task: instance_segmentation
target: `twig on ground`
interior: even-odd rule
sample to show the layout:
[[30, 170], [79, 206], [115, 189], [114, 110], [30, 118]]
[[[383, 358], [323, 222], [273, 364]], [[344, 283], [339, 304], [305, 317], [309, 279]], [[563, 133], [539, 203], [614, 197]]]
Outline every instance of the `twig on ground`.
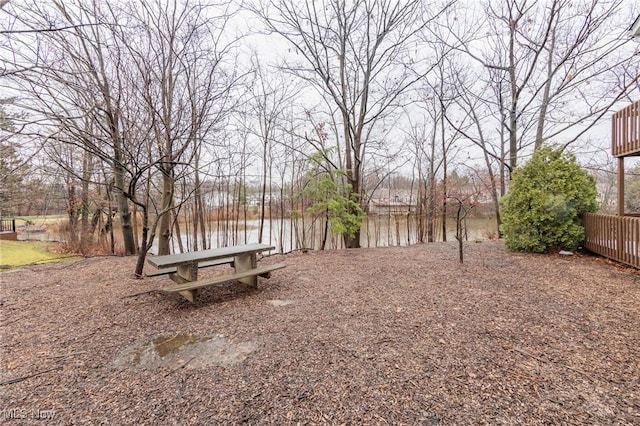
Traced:
[[550, 364], [552, 363], [558, 365], [575, 372], [584, 375], [588, 377], [592, 377], [594, 375], [583, 371], [561, 363], [552, 360], [548, 361], [534, 355], [528, 352], [518, 348], [514, 348], [513, 351], [532, 358], [540, 362]]
[[168, 372], [164, 377], [167, 377], [171, 374], [178, 370], [186, 367], [190, 362], [196, 358], [197, 357], [192, 357], [192, 358], [188, 360], [188, 361], [174, 369]]
[[2, 382], [0, 382], [0, 386], [1, 386], [18, 383], [25, 380], [57, 370], [61, 369], [61, 367], [57, 367], [31, 374], [29, 375], [16, 378], [7, 380]]
[[24, 318], [18, 318], [11, 321], [8, 321], [4, 323], [0, 324], [0, 327], [5, 327], [9, 325], [19, 321]]
[[78, 352], [73, 352], [65, 354], [53, 355], [46, 357], [48, 359], [58, 359], [70, 357], [76, 355], [86, 354], [89, 352], [85, 351], [76, 351]]
[[512, 348], [513, 351], [532, 358], [540, 362], [545, 363], [549, 363], [549, 361], [545, 360], [530, 353], [521, 349], [517, 348]]
[[155, 289], [153, 290], [151, 290], [133, 294], [125, 296], [122, 297], [122, 299], [126, 298], [130, 298], [139, 296], [147, 294], [156, 293], [160, 291]]

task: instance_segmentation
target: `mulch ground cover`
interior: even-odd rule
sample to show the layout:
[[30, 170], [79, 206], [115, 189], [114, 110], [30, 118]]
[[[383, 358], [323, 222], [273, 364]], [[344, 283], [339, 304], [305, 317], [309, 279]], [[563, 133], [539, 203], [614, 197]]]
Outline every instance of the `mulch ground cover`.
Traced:
[[[509, 253], [500, 242], [467, 244], [464, 265], [458, 264], [456, 244], [440, 243], [401, 247], [301, 253], [266, 257], [260, 263], [285, 262], [288, 266], [259, 281], [257, 290], [234, 282], [200, 292], [195, 303], [154, 291], [171, 283], [166, 276], [137, 280], [133, 278], [135, 258], [99, 257], [52, 265], [40, 265], [0, 274], [0, 423], [15, 424], [209, 425], [214, 424], [410, 424], [435, 425], [466, 424], [640, 424], [640, 273], [597, 257], [578, 253], [572, 256]], [[216, 271], [202, 269], [203, 276]]]

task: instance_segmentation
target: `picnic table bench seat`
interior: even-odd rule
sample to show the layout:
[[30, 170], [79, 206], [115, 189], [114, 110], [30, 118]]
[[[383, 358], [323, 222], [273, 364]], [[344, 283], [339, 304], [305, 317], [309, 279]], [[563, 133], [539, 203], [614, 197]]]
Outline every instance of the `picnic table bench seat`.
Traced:
[[250, 270], [212, 277], [199, 280], [186, 282], [175, 286], [163, 288], [162, 291], [166, 293], [179, 293], [193, 303], [193, 291], [205, 287], [223, 283], [229, 281], [250, 277], [256, 277], [258, 276], [267, 278], [270, 276], [270, 272], [279, 269], [285, 268], [287, 264], [281, 263], [274, 263], [276, 264], [265, 265], [250, 269]]

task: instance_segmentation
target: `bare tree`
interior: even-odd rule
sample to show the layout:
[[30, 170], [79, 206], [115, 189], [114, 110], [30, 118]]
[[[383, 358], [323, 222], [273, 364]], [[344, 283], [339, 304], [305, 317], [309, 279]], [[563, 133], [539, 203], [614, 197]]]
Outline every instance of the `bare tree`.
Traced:
[[[223, 40], [222, 34], [231, 12], [223, 5], [218, 5], [218, 15], [197, 5], [158, 3], [155, 8], [146, 3], [129, 7], [93, 2], [54, 2], [44, 5], [34, 3], [23, 9], [11, 9], [15, 17], [32, 27], [69, 25], [69, 30], [22, 34], [23, 61], [35, 60], [40, 66], [12, 75], [13, 86], [24, 95], [23, 104], [39, 122], [24, 130], [22, 134], [65, 143], [79, 148], [111, 166], [126, 254], [134, 254], [136, 249], [129, 202], [143, 213], [142, 238], [139, 242], [139, 260], [135, 274], [141, 276], [145, 256], [153, 243], [157, 221], [169, 217], [165, 214], [173, 209], [173, 183], [193, 171], [191, 162], [229, 111], [230, 91], [238, 77], [236, 67], [227, 68], [224, 59], [236, 40]], [[163, 184], [157, 203], [157, 172]]]
[[276, 69], [271, 70], [261, 62], [260, 58], [254, 52], [252, 59], [253, 78], [248, 93], [249, 98], [247, 104], [248, 121], [242, 125], [247, 126], [247, 131], [259, 140], [259, 157], [261, 158], [260, 211], [258, 234], [258, 242], [263, 243], [266, 213], [271, 212], [272, 188], [270, 174], [273, 168], [279, 166], [284, 159], [277, 159], [275, 166], [272, 161], [274, 145], [286, 143], [277, 139], [282, 135], [282, 128], [285, 124], [285, 113], [290, 110], [295, 101], [294, 97], [300, 91], [298, 86], [290, 82], [286, 75]]
[[[435, 228], [436, 214], [439, 206], [438, 187], [438, 181], [442, 174], [443, 154], [440, 150], [437, 140], [438, 103], [431, 97], [425, 99], [423, 118], [429, 117], [433, 120], [426, 121], [412, 122], [406, 136], [407, 146], [411, 146], [411, 154], [414, 159], [414, 167], [417, 174], [417, 216], [418, 224], [417, 229], [418, 241], [423, 242], [425, 237], [427, 242], [435, 242]], [[415, 107], [421, 104], [416, 104]]]
[[[225, 42], [221, 37], [231, 13], [228, 4], [217, 5], [216, 9], [207, 7], [195, 2], [166, 2], [157, 0], [131, 6], [130, 13], [136, 23], [144, 28], [135, 41], [128, 40], [129, 51], [135, 62], [141, 82], [138, 93], [144, 100], [151, 128], [160, 155], [160, 169], [162, 177], [162, 193], [161, 210], [171, 210], [174, 200], [175, 170], [178, 163], [190, 164], [196, 157], [200, 166], [199, 147], [227, 110], [228, 96], [235, 76], [224, 75], [223, 63], [234, 42]], [[158, 254], [168, 254], [170, 250], [172, 219], [169, 215], [164, 215], [160, 222]]]
[[[495, 96], [500, 106], [503, 100], [500, 82], [490, 86], [482, 86], [477, 91], [467, 90], [471, 86], [469, 73], [460, 69], [451, 77], [455, 84], [455, 103], [458, 110], [458, 118], [455, 120], [445, 114], [446, 121], [461, 135], [481, 150], [482, 158], [487, 172], [485, 186], [490, 193], [499, 236], [501, 222], [499, 198], [506, 193], [506, 183], [509, 167], [507, 156], [508, 152], [508, 139], [505, 132], [506, 126], [498, 125], [498, 132], [493, 132], [491, 127], [486, 124], [493, 121], [492, 97]], [[506, 118], [505, 114], [501, 114], [500, 123], [504, 123]], [[503, 113], [506, 109], [499, 108]]]
[[[117, 82], [113, 80], [107, 59], [109, 55], [107, 47], [109, 41], [102, 26], [97, 24], [96, 4], [73, 4], [55, 0], [47, 5], [35, 3], [12, 8], [10, 12], [26, 26], [39, 27], [43, 25], [55, 27], [68, 26], [69, 30], [33, 34], [21, 40], [20, 48], [25, 62], [31, 58], [39, 65], [12, 76], [14, 87], [29, 95], [23, 104], [35, 117], [48, 120], [39, 123], [35, 131], [41, 137], [73, 144], [88, 150], [111, 165], [117, 191], [118, 210], [126, 254], [134, 254], [135, 250], [129, 207], [125, 191], [126, 157], [122, 124], [121, 108]], [[87, 116], [96, 126], [87, 127]], [[79, 25], [79, 23], [90, 23], [93, 25]]]
[[[480, 79], [486, 84], [499, 86], [491, 103], [497, 112], [496, 117], [505, 117], [497, 124], [504, 127], [508, 140], [509, 169], [516, 167], [521, 151], [530, 148], [538, 148], [547, 140], [560, 140], [567, 145], [573, 143], [592, 128], [633, 86], [633, 81], [619, 81], [618, 70], [630, 62], [630, 41], [628, 37], [620, 37], [624, 30], [619, 24], [619, 17], [626, 11], [622, 0], [572, 2], [564, 0], [541, 2], [526, 0], [503, 0], [499, 2], [486, 2], [483, 9], [485, 20], [478, 25], [477, 18], [479, 10], [473, 9], [474, 18], [468, 22], [477, 30], [458, 25], [453, 33], [466, 35], [457, 37], [457, 46], [481, 66]], [[468, 90], [478, 90], [476, 84]]]
[[[253, 5], [252, 9], [261, 17], [269, 31], [279, 34], [290, 43], [295, 52], [286, 59], [284, 66], [287, 70], [312, 85], [337, 108], [341, 123], [342, 154], [345, 162], [346, 178], [353, 194], [362, 199], [362, 173], [371, 131], [383, 116], [398, 106], [401, 95], [428, 71], [430, 64], [424, 65], [416, 53], [413, 57], [408, 46], [416, 41], [416, 35], [442, 10], [430, 11], [422, 9], [423, 2], [416, 0], [393, 2], [378, 0], [360, 0], [349, 2], [343, 0], [311, 1], [272, 0]], [[360, 247], [360, 232], [345, 242], [348, 247]]]
[[467, 216], [476, 205], [478, 196], [480, 192], [479, 188], [472, 180], [472, 184], [463, 189], [458, 187], [456, 191], [452, 191], [452, 194], [447, 197], [454, 201], [456, 214], [455, 218], [456, 224], [456, 233], [455, 237], [458, 243], [459, 264], [464, 264], [464, 242], [468, 239], [466, 223]]

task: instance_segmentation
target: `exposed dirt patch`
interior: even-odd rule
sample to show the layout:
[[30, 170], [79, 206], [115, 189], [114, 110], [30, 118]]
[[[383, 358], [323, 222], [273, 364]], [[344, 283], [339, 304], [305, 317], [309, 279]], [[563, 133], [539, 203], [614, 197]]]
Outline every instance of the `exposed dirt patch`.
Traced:
[[[640, 274], [591, 256], [546, 256], [508, 253], [500, 243], [468, 244], [464, 266], [458, 266], [455, 244], [442, 243], [409, 247], [323, 252], [270, 257], [261, 262], [287, 262], [287, 267], [260, 281], [258, 290], [234, 284], [202, 291], [195, 304], [152, 292], [130, 296], [166, 286], [168, 277], [133, 280], [134, 258], [104, 257], [2, 273], [0, 333], [1, 340], [0, 408], [5, 419], [21, 417], [26, 425], [45, 415], [56, 424], [336, 424], [640, 424]], [[146, 355], [165, 359], [134, 369], [136, 350], [150, 350]], [[182, 336], [177, 349], [157, 349], [173, 336]], [[115, 362], [129, 350], [135, 355], [123, 364]], [[230, 350], [238, 355], [230, 362], [220, 362]]]
[[172, 334], [174, 335], [161, 336], [148, 340], [144, 339], [129, 346], [117, 354], [112, 364], [115, 368], [134, 369], [155, 369], [159, 367], [180, 368], [200, 368], [210, 366], [227, 366], [236, 364], [245, 360], [247, 356], [257, 348], [257, 342], [250, 341], [236, 343], [230, 342], [222, 335], [209, 336], [203, 337], [190, 334]]

